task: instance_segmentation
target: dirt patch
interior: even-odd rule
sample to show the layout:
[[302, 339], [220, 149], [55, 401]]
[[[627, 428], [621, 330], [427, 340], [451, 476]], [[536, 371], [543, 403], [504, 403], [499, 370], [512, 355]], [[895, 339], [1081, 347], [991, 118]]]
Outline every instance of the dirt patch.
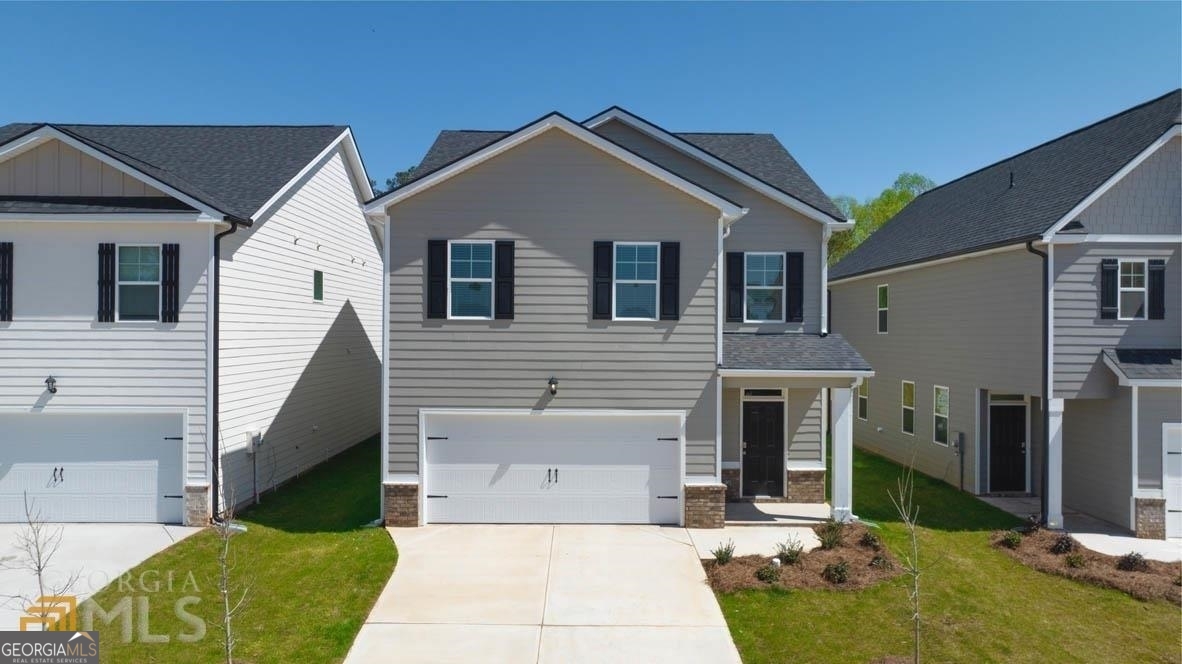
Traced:
[[[722, 566], [713, 560], [702, 561], [710, 584], [715, 591], [727, 593], [748, 589], [763, 589], [775, 587], [786, 589], [806, 589], [859, 590], [902, 575], [902, 570], [897, 559], [883, 546], [874, 547], [862, 539], [870, 531], [864, 524], [854, 523], [844, 526], [840, 544], [832, 549], [816, 549], [803, 553], [795, 564], [782, 564], [778, 569], [778, 578], [763, 581], [757, 575], [761, 569], [772, 566], [772, 557], [754, 555], [737, 557]], [[842, 575], [837, 569], [844, 561], [844, 581], [836, 581]], [[816, 530], [826, 527], [817, 525]]]
[[992, 534], [992, 545], [1033, 569], [1102, 587], [1116, 589], [1142, 601], [1162, 599], [1182, 605], [1182, 565], [1145, 559], [1139, 562], [1140, 571], [1127, 571], [1117, 568], [1122, 557], [1106, 555], [1087, 549], [1073, 539], [1058, 541], [1065, 533], [1043, 530], [1023, 533], [1016, 547], [1012, 548], [1006, 544], [1007, 538], [1013, 541], [1012, 531], [998, 531]]

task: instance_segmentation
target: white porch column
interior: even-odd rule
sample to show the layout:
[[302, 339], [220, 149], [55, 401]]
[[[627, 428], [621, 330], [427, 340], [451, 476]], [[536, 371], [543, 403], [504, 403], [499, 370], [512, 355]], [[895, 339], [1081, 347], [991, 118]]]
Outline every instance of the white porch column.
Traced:
[[1048, 528], [1063, 528], [1062, 499], [1062, 430], [1064, 400], [1060, 398], [1050, 398], [1048, 402], [1047, 463], [1047, 480], [1045, 489], [1047, 510], [1045, 517]]
[[852, 505], [853, 403], [853, 387], [832, 388], [832, 445], [833, 449], [832, 462], [831, 494], [832, 518], [837, 521], [847, 521], [853, 518]]

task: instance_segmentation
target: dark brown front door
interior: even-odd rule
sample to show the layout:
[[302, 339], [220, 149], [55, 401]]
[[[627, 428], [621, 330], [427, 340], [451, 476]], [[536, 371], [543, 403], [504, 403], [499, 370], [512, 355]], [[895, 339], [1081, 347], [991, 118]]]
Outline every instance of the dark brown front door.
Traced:
[[742, 440], [744, 444], [743, 459], [743, 494], [749, 496], [765, 495], [770, 496], [783, 496], [785, 468], [784, 457], [784, 403], [780, 401], [743, 401], [743, 411]]
[[990, 408], [990, 492], [1026, 492], [1026, 405], [1004, 405], [992, 404]]

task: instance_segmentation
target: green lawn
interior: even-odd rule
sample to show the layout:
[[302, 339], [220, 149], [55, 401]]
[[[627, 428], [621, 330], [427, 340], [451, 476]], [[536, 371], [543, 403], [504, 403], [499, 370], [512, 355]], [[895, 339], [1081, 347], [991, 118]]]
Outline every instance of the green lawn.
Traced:
[[[915, 497], [920, 508], [921, 554], [930, 566], [921, 578], [924, 626], [920, 653], [929, 662], [1178, 662], [1182, 646], [1182, 613], [1177, 606], [1163, 602], [1144, 603], [1114, 591], [1087, 586], [1027, 568], [989, 546], [989, 531], [1019, 524], [1016, 518], [946, 484], [917, 474]], [[718, 598], [745, 663], [820, 662], [866, 662], [885, 655], [910, 654], [910, 610], [902, 581], [894, 581], [860, 592], [804, 591], [748, 591]], [[883, 538], [897, 553], [902, 551], [907, 539], [886, 493], [894, 489], [903, 468], [878, 456], [856, 450], [854, 460], [854, 507], [860, 518], [881, 524]]]
[[[377, 438], [357, 445], [263, 499], [262, 504], [238, 515], [249, 530], [231, 540], [235, 557], [234, 582], [249, 586], [247, 603], [234, 621], [237, 637], [234, 660], [254, 664], [300, 662], [320, 664], [342, 660], [394, 566], [397, 554], [385, 529], [364, 526], [378, 517], [380, 456]], [[132, 580], [146, 572], [144, 588], [137, 581], [130, 592], [114, 583], [97, 594], [96, 600], [107, 612], [125, 596], [146, 597], [150, 603], [149, 633], [169, 636], [169, 643], [143, 643], [139, 635], [140, 606], [134, 602], [133, 642], [123, 643], [119, 619], [106, 626], [97, 621], [103, 662], [222, 662], [216, 551], [221, 541], [208, 529], [156, 555], [131, 572]], [[192, 594], [201, 600], [184, 610], [205, 620], [208, 629], [201, 640], [182, 643], [177, 636], [194, 630], [173, 613], [176, 599]], [[174, 576], [173, 590], [165, 588], [169, 573]], [[191, 572], [197, 588], [185, 582]], [[154, 581], [162, 587], [153, 593]]]

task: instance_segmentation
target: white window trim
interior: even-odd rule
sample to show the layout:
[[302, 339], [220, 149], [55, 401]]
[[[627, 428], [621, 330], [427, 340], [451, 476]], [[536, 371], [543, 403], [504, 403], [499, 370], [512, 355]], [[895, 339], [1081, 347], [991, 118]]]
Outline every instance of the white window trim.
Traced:
[[[115, 322], [147, 324], [159, 323], [161, 319], [162, 303], [162, 272], [163, 268], [162, 253], [162, 244], [156, 243], [116, 243], [115, 264]], [[119, 260], [120, 250], [125, 247], [156, 247], [158, 251], [158, 278], [155, 282], [143, 281], [124, 281], [119, 278]], [[121, 316], [120, 285], [157, 285], [157, 302], [156, 317], [152, 319], [135, 319], [123, 320]]]
[[[913, 381], [901, 380], [900, 403], [900, 431], [906, 435], [914, 436], [915, 414], [915, 384]], [[905, 422], [904, 411], [909, 410], [912, 412], [913, 431], [909, 432], [905, 430]], [[905, 385], [912, 385], [913, 399], [913, 405], [907, 406], [904, 399], [905, 391]]]
[[[1117, 282], [1118, 289], [1117, 298], [1117, 320], [1126, 321], [1132, 321], [1147, 320], [1149, 303], [1148, 294], [1148, 259], [1144, 258], [1118, 258]], [[1125, 292], [1134, 293], [1141, 293], [1143, 297], [1143, 315], [1139, 317], [1126, 317], [1122, 316], [1121, 306], [1123, 298], [1121, 297]], [[1123, 265], [1140, 263], [1142, 267], [1143, 287], [1123, 287]]]
[[[743, 252], [743, 323], [786, 323], [786, 252]], [[747, 311], [747, 293], [748, 289], [747, 274], [748, 256], [779, 256], [781, 260], [781, 284], [780, 288], [781, 294], [781, 316], [777, 319], [754, 319], [749, 317]], [[761, 290], [773, 290], [774, 287], [758, 287], [752, 287]]]
[[[878, 334], [888, 334], [889, 330], [889, 284], [879, 284], [876, 288], [876, 302], [876, 314], [875, 318], [876, 332]], [[888, 321], [887, 330], [883, 330], [881, 327], [881, 320], [880, 313], [887, 310], [888, 314]], [[882, 289], [887, 289], [888, 297], [887, 307], [882, 307], [878, 305], [882, 298], [880, 297]]]
[[[494, 280], [496, 272], [496, 261], [495, 240], [465, 240], [448, 240], [446, 257], [447, 265], [447, 298], [446, 307], [447, 319], [454, 320], [493, 320], [495, 316], [495, 289]], [[452, 244], [484, 244], [489, 246], [491, 259], [490, 266], [490, 276], [486, 278], [453, 278], [451, 273], [452, 259]], [[457, 316], [452, 314], [452, 287], [453, 281], [463, 283], [488, 283], [490, 287], [490, 314], [486, 316]]]
[[[868, 421], [868, 402], [869, 396], [868, 379], [864, 379], [859, 383], [856, 394], [858, 401], [856, 411], [855, 411], [857, 419], [864, 421]], [[861, 406], [864, 400], [866, 404], [866, 417], [861, 416], [862, 409]], [[863, 388], [865, 392], [863, 395]]]
[[[933, 420], [933, 428], [932, 433], [933, 443], [945, 447], [949, 447], [950, 441], [941, 442], [935, 439], [937, 431], [936, 422], [936, 417], [944, 417], [946, 421], [946, 435], [951, 439], [950, 421], [951, 399], [951, 392], [948, 387], [939, 385], [933, 385], [933, 400], [932, 404]], [[948, 413], [941, 416], [935, 411], [938, 403], [937, 395], [939, 390], [944, 390], [948, 395]]]
[[[611, 304], [613, 321], [658, 321], [660, 316], [660, 284], [661, 258], [660, 243], [648, 241], [613, 241], [612, 276], [612, 291]], [[617, 253], [619, 245], [638, 246], [652, 246], [656, 248], [657, 261], [656, 266], [656, 278], [651, 280], [645, 279], [617, 279], [616, 275], [617, 265]], [[654, 284], [654, 317], [617, 317], [616, 300], [617, 284]]]

